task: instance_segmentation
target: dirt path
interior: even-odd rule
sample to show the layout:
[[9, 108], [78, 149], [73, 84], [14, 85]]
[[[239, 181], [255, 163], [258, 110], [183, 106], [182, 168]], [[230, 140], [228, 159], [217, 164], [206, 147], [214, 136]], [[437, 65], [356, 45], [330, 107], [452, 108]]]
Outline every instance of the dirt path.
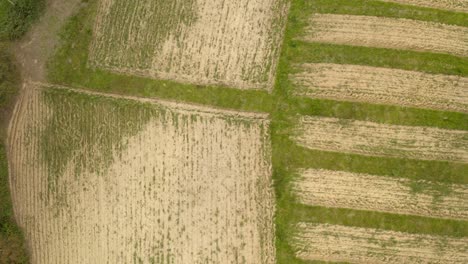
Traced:
[[42, 16], [21, 41], [15, 45], [14, 54], [18, 62], [23, 80], [44, 81], [46, 76], [46, 63], [48, 59], [53, 53], [59, 40], [58, 34], [68, 18], [75, 14], [83, 3], [79, 0], [46, 0], [46, 10]]

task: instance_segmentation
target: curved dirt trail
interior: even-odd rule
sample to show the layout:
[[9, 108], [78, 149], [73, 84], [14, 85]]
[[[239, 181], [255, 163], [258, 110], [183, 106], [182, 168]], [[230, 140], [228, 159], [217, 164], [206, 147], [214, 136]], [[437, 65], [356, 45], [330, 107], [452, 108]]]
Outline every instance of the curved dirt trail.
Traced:
[[82, 4], [80, 0], [46, 0], [46, 7], [45, 11], [37, 23], [33, 25], [31, 29], [16, 46], [14, 49], [14, 54], [19, 64], [22, 77], [24, 80], [39, 81], [44, 81], [46, 73], [46, 63], [48, 59], [53, 53], [59, 40], [58, 34], [68, 18], [75, 14], [79, 9]]

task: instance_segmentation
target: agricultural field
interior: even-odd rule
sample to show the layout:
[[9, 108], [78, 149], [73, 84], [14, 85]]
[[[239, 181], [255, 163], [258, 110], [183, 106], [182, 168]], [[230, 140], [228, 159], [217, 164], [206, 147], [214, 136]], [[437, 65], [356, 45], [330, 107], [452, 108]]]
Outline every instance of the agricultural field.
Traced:
[[309, 169], [300, 172], [300, 177], [297, 177], [293, 183], [293, 190], [300, 202], [309, 205], [316, 205], [339, 208], [345, 208], [401, 214], [408, 214], [432, 217], [436, 216], [442, 218], [468, 220], [468, 184], [446, 184], [421, 180], [417, 181], [404, 178], [394, 178], [365, 174], [318, 169]]
[[351, 0], [159, 1], [88, 0], [60, 32], [61, 43], [47, 64], [47, 84], [29, 83], [25, 86], [10, 127], [8, 151], [14, 211], [24, 232], [33, 263], [260, 263], [301, 264], [337, 262], [356, 263], [467, 263], [468, 103], [466, 95], [468, 72], [468, 13], [463, 11], [464, 1], [398, 0]]
[[275, 263], [273, 215], [274, 211], [274, 197], [271, 179], [269, 123], [265, 115], [223, 110], [155, 100], [138, 100], [127, 97], [108, 96], [46, 85], [31, 83], [19, 100], [10, 128], [9, 153], [11, 157], [12, 193], [16, 216], [28, 239], [32, 263], [130, 263], [134, 262], [157, 263]]
[[242, 89], [272, 89], [288, 6], [287, 1], [283, 0], [226, 1], [222, 0], [189, 1], [151, 0], [126, 1], [120, 0], [106, 0], [100, 1], [95, 24], [89, 64], [101, 68], [123, 73], [204, 85], [224, 85]]
[[404, 4], [426, 7], [436, 8], [450, 10], [462, 12], [468, 12], [468, 2], [465, 0], [382, 0], [382, 1], [399, 3]]
[[468, 56], [468, 29], [464, 27], [443, 24], [424, 21], [418, 21], [401, 18], [388, 18], [369, 16], [365, 16], [326, 14], [316, 14], [311, 17], [303, 40], [310, 41], [360, 46], [400, 49], [446, 53], [461, 56]]
[[325, 261], [349, 261], [355, 263], [445, 263], [458, 264], [465, 263], [468, 256], [467, 252], [468, 248], [468, 239], [449, 239], [441, 237], [422, 235], [407, 234], [399, 232], [362, 228], [354, 228], [336, 225], [299, 223], [299, 227], [303, 241], [307, 243], [306, 245], [296, 244], [301, 258], [314, 260], [319, 259]]
[[388, 104], [393, 105], [462, 112], [468, 113], [468, 78], [450, 75], [430, 74], [420, 72], [367, 66], [318, 63], [316, 64], [305, 64], [298, 66], [298, 73], [290, 76], [296, 87], [295, 95], [300, 96], [307, 96], [311, 98], [319, 98], [335, 100]]
[[396, 157], [429, 160], [444, 160], [468, 163], [468, 132], [460, 130], [448, 130], [428, 127], [404, 126], [380, 124], [372, 122], [360, 121], [345, 119], [318, 117], [305, 116], [301, 117], [297, 128], [294, 132], [294, 139], [298, 144], [307, 148], [317, 149], [327, 151], [334, 151], [373, 156]]

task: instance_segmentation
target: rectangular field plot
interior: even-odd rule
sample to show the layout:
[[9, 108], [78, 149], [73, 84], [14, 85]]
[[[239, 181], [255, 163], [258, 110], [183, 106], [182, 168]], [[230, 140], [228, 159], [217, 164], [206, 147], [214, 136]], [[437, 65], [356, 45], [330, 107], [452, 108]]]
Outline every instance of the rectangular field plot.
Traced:
[[458, 56], [468, 56], [468, 28], [459, 26], [447, 25], [438, 23], [398, 18], [391, 18], [366, 16], [324, 14], [315, 14], [311, 16], [304, 38], [307, 41], [371, 47], [398, 49], [410, 50], [450, 54]]
[[346, 119], [308, 116], [302, 116], [293, 137], [299, 145], [313, 149], [350, 153], [373, 156], [406, 158], [428, 160], [442, 160], [466, 163], [468, 162], [468, 132], [457, 130], [450, 130], [428, 127], [424, 127], [392, 125]]
[[308, 169], [300, 172], [300, 176], [293, 182], [293, 190], [300, 202], [309, 205], [316, 205], [328, 207], [345, 208], [403, 214], [407, 214], [464, 220], [468, 220], [468, 186], [460, 184], [443, 185], [426, 181], [412, 181], [408, 179], [353, 173], [349, 172], [314, 169]]
[[416, 6], [433, 8], [442, 9], [453, 11], [462, 12], [468, 12], [468, 1], [466, 0], [382, 0], [380, 1], [391, 2], [402, 4], [412, 5]]
[[290, 76], [292, 82], [296, 85], [295, 95], [336, 100], [385, 104], [464, 112], [468, 114], [468, 78], [446, 75], [436, 75], [404, 70], [354, 65], [320, 63], [316, 64], [305, 64], [298, 66], [299, 72]]
[[271, 175], [269, 125], [266, 115], [222, 110], [147, 99], [141, 100], [103, 96], [95, 93], [49, 87], [45, 88], [28, 88], [15, 111], [9, 134], [9, 154], [11, 158], [11, 185], [15, 213], [30, 248], [32, 263], [234, 263], [275, 264], [274, 230], [273, 219], [275, 205]]
[[298, 226], [299, 232], [295, 240], [295, 247], [298, 257], [305, 260], [316, 260], [355, 263], [392, 263], [396, 264], [405, 263], [428, 263], [460, 264], [468, 262], [468, 239], [464, 238], [456, 238], [406, 233], [374, 229], [324, 224], [300, 223]]
[[205, 85], [224, 85], [242, 89], [264, 89], [268, 90], [272, 89], [288, 8], [288, 0], [240, 0], [236, 1], [214, 0], [137, 0], [133, 1], [119, 0], [101, 0], [97, 15], [89, 62], [93, 66], [117, 72]]

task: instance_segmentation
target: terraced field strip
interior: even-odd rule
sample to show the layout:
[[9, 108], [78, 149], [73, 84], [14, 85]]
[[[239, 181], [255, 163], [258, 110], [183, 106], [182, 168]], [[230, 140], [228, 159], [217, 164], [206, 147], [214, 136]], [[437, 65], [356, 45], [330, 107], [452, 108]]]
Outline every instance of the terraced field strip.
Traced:
[[408, 179], [354, 173], [348, 172], [317, 169], [308, 169], [300, 172], [300, 176], [293, 181], [293, 191], [298, 197], [300, 202], [309, 205], [316, 205], [328, 207], [343, 208], [384, 212], [446, 218], [464, 220], [468, 220], [468, 186], [460, 184], [444, 184], [425, 181], [412, 181]]
[[147, 100], [139, 101], [57, 88], [31, 83], [15, 112], [9, 135], [9, 154], [11, 158], [11, 183], [15, 212], [30, 247], [32, 263], [275, 263], [274, 230], [273, 218], [275, 206], [271, 175], [269, 123], [264, 114], [245, 113], [188, 105]]
[[296, 129], [293, 138], [298, 144], [304, 147], [312, 149], [350, 153], [373, 156], [394, 157], [428, 160], [441, 160], [468, 163], [468, 132], [459, 130], [450, 130], [427, 127], [393, 125], [381, 124], [372, 122], [323, 117], [307, 116], [302, 116]]
[[454, 111], [468, 113], [468, 78], [446, 75], [436, 75], [404, 70], [355, 65], [331, 64], [326, 63], [304, 64], [298, 66], [300, 72], [289, 77], [296, 86], [295, 95], [336, 100], [386, 104]]
[[392, 2], [402, 4], [414, 5], [416, 6], [433, 8], [442, 9], [461, 12], [468, 12], [468, 1], [466, 0], [381, 0], [379, 1]]
[[114, 0], [102, 0], [99, 5], [89, 63], [93, 66], [123, 73], [204, 85], [225, 85], [243, 89], [272, 89], [289, 5], [289, 0], [243, 0], [235, 1], [213, 0], [188, 1], [158, 0], [138, 0], [134, 1]]
[[464, 238], [456, 238], [418, 234], [413, 234], [375, 229], [323, 224], [301, 223], [297, 225], [299, 230], [295, 239], [294, 246], [297, 252], [297, 257], [306, 260], [340, 261], [352, 263], [441, 263], [460, 264], [468, 262], [468, 239]]
[[446, 53], [458, 56], [468, 56], [468, 28], [431, 22], [421, 21], [399, 18], [391, 18], [368, 16], [342, 15], [329, 14], [313, 14], [309, 21], [309, 25], [306, 29], [303, 39], [307, 41], [371, 47], [399, 49], [422, 51], [440, 53]]

